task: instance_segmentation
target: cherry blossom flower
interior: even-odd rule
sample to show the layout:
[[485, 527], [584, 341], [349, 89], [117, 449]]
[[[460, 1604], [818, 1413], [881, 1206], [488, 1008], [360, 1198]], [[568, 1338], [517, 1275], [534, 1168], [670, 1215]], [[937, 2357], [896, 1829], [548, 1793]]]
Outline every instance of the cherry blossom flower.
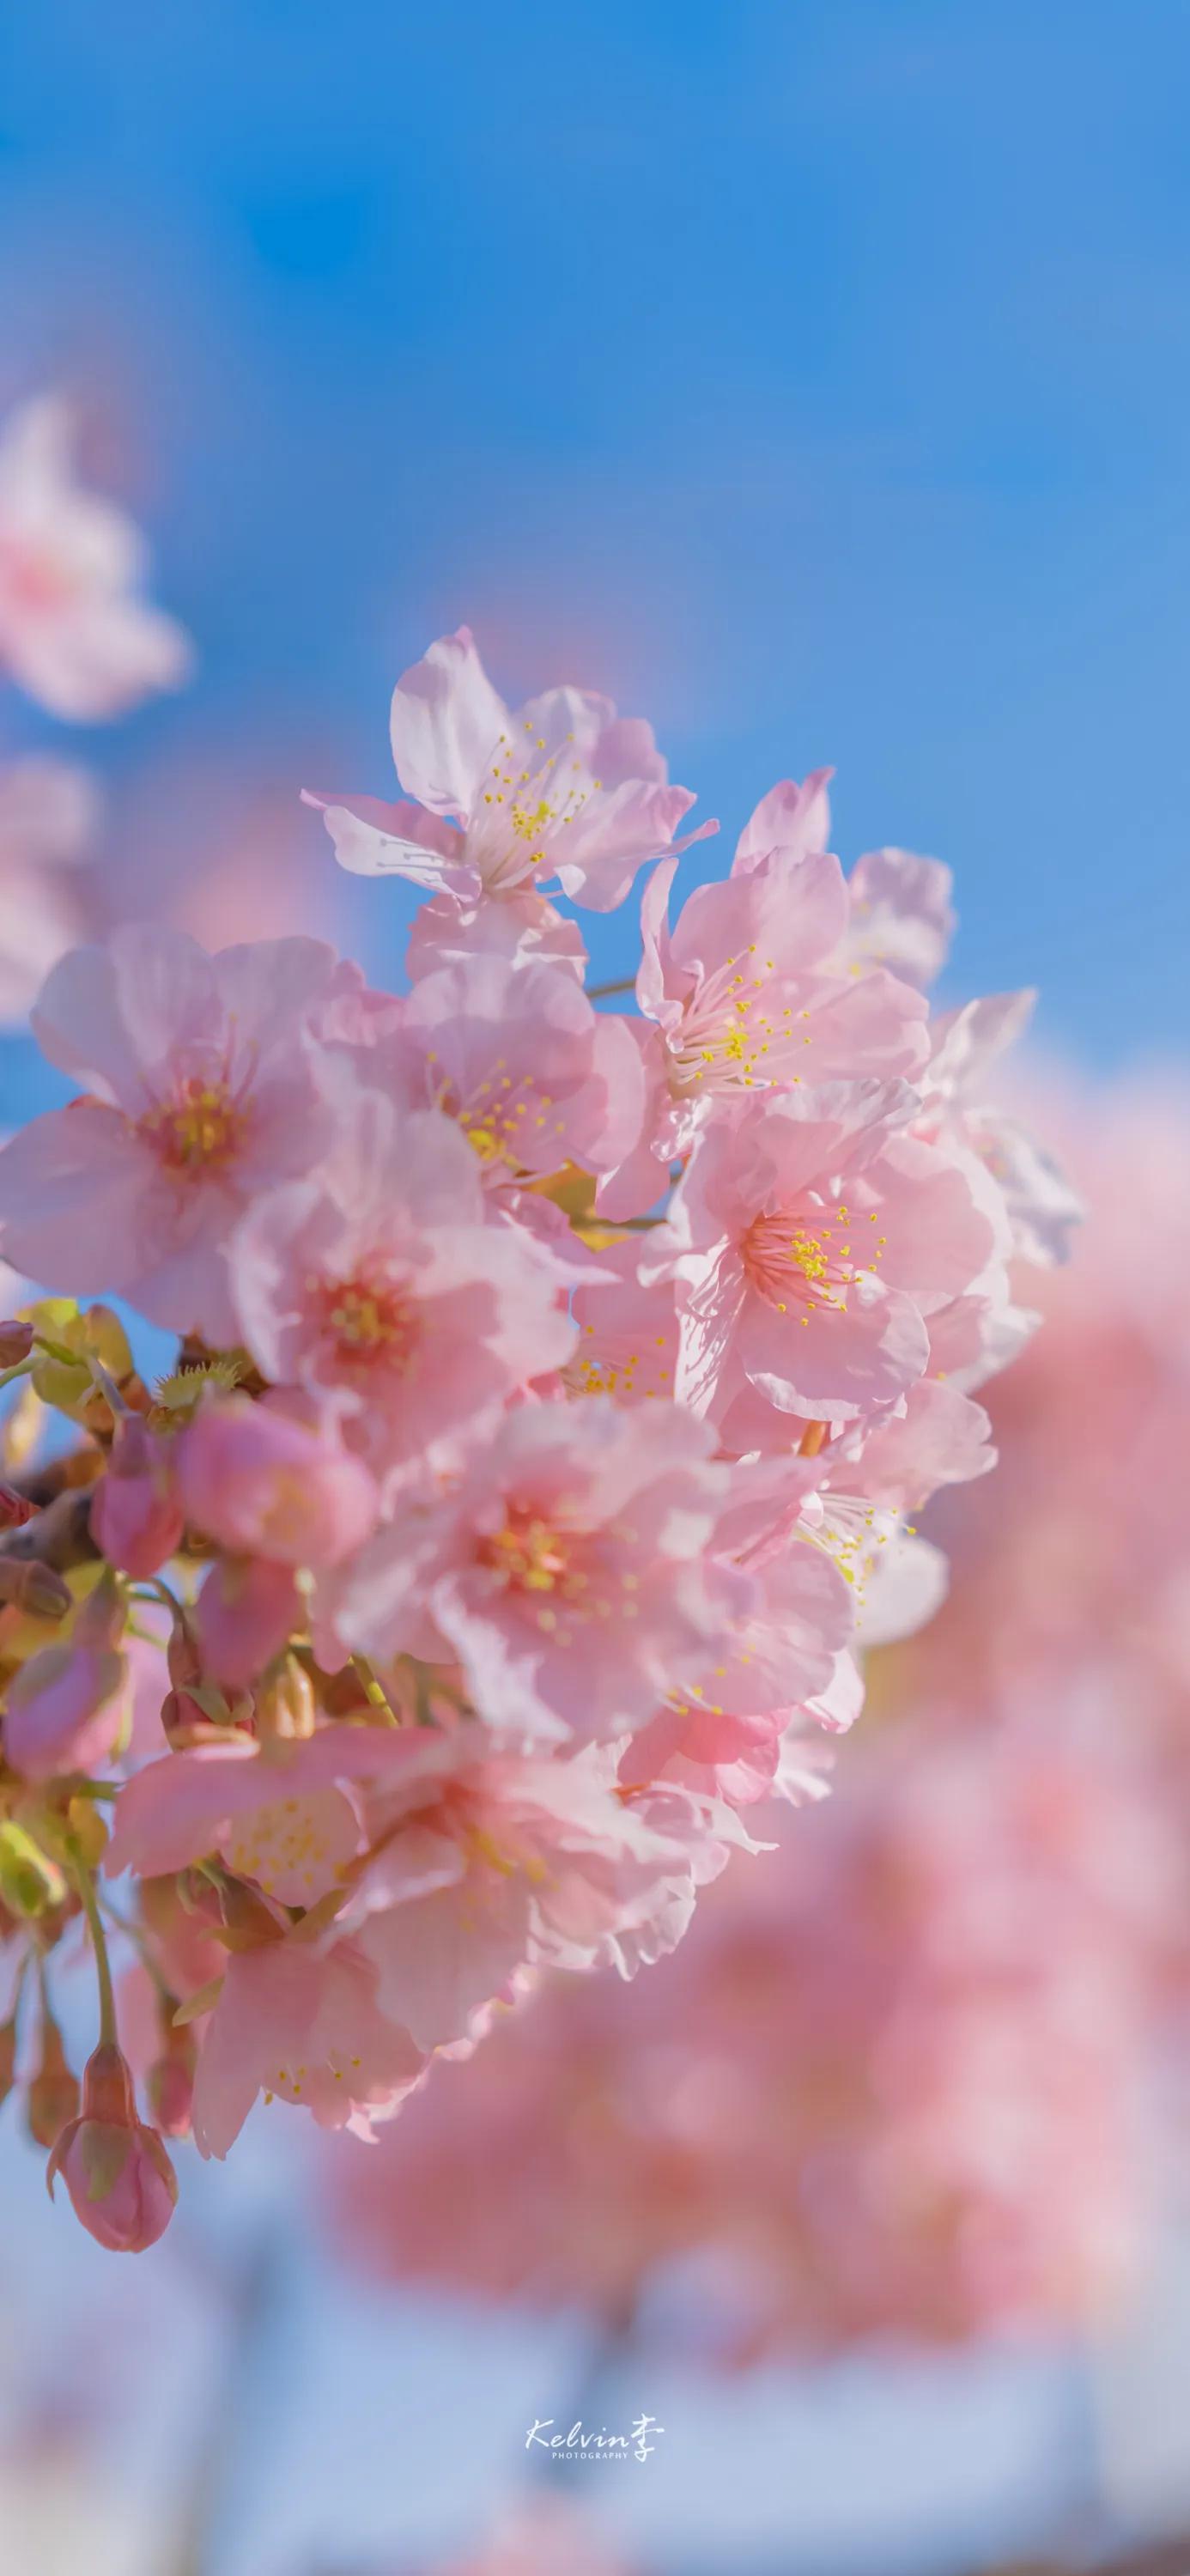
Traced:
[[512, 964], [492, 956], [470, 956], [419, 980], [408, 1000], [392, 1052], [395, 1077], [405, 1074], [411, 1105], [436, 1105], [458, 1121], [489, 1180], [506, 1185], [510, 1176], [550, 1174], [569, 1161], [594, 1172], [618, 1163], [638, 1132], [645, 1103], [639, 1053], [620, 1016], [595, 1012], [573, 975], [554, 964]]
[[55, 715], [83, 723], [117, 715], [154, 690], [177, 687], [187, 676], [191, 659], [188, 639], [176, 622], [139, 597], [145, 566], [143, 541], [129, 519], [115, 505], [82, 490], [71, 477], [71, 416], [65, 404], [46, 397], [27, 404], [12, 417], [0, 442], [0, 659], [21, 687]]
[[442, 1739], [419, 1731], [395, 1742], [370, 1798], [371, 1857], [354, 1884], [342, 1917], [378, 1968], [380, 2006], [426, 2049], [465, 2039], [487, 2003], [511, 1996], [519, 1970], [552, 1964], [575, 1970], [614, 1963], [625, 1976], [672, 1945], [686, 1928], [698, 1883], [718, 1873], [740, 1833], [728, 1815], [678, 1789], [621, 1791], [592, 1753], [571, 1761], [527, 1760], [493, 1754], [469, 1725]]
[[[516, 896], [555, 876], [568, 896], [602, 912], [621, 903], [640, 864], [675, 845], [675, 827], [695, 800], [689, 791], [668, 785], [666, 767], [644, 720], [618, 718], [609, 700], [570, 687], [555, 688], [511, 714], [483, 671], [469, 628], [441, 639], [398, 681], [392, 702], [391, 735], [395, 765], [411, 800], [387, 807], [371, 798], [307, 795], [323, 811], [341, 864], [363, 874], [400, 873], [431, 891], [440, 887], [462, 898]], [[697, 839], [718, 828], [708, 823], [687, 838]]]
[[233, 1952], [199, 2052], [193, 2095], [193, 2136], [202, 2156], [224, 2158], [260, 2094], [308, 2109], [319, 2126], [370, 2137], [375, 2119], [387, 2119], [419, 2081], [427, 2063], [408, 2036], [380, 2013], [376, 2003], [377, 1972], [356, 1941], [343, 1939], [320, 1951], [298, 1933], [284, 1934], [277, 1925], [272, 1936]]
[[729, 1428], [732, 1400], [752, 1389], [780, 1414], [846, 1421], [896, 1402], [924, 1374], [930, 1356], [926, 1313], [969, 1286], [998, 1247], [997, 1204], [963, 1163], [905, 1133], [917, 1100], [908, 1086], [867, 1081], [792, 1092], [763, 1100], [700, 1139], [664, 1230], [641, 1274], [675, 1278], [681, 1323], [677, 1395]]
[[924, 1002], [909, 986], [877, 968], [857, 979], [833, 965], [848, 922], [848, 894], [837, 859], [795, 846], [759, 847], [768, 833], [798, 828], [775, 789], [742, 835], [729, 877], [691, 893], [671, 932], [665, 912], [677, 862], [666, 859], [654, 872], [642, 905], [643, 960], [636, 983], [640, 1012], [658, 1029], [658, 1043], [644, 1054], [654, 1093], [638, 1154], [601, 1192], [600, 1206], [607, 1215], [632, 1214], [656, 1201], [667, 1166], [685, 1154], [718, 1096], [735, 1102], [756, 1091], [868, 1075], [912, 1075], [923, 1066], [928, 1049]]
[[48, 1059], [86, 1087], [75, 1104], [35, 1119], [0, 1151], [0, 1216], [8, 1258], [50, 1288], [128, 1294], [153, 1322], [227, 1345], [237, 1338], [224, 1260], [226, 1240], [243, 1206], [270, 1183], [307, 1169], [323, 1122], [304, 1029], [339, 972], [334, 953], [320, 942], [294, 937], [208, 954], [180, 931], [147, 926], [119, 929], [103, 947], [76, 949], [53, 969], [33, 1015], [34, 1030]]
[[1054, 1158], [1041, 1148], [1020, 1119], [988, 1095], [994, 1068], [1029, 1025], [1037, 995], [1029, 991], [985, 997], [935, 1019], [923, 1131], [953, 1136], [979, 1157], [996, 1181], [1004, 1200], [1016, 1258], [1046, 1268], [1069, 1257], [1072, 1233], [1085, 1216], [1085, 1205]]
[[411, 926], [406, 953], [406, 967], [411, 983], [461, 959], [485, 954], [511, 963], [563, 965], [581, 983], [587, 962], [587, 950], [578, 924], [561, 913], [555, 904], [529, 884], [492, 901], [482, 892], [470, 899], [444, 889], [419, 907]]
[[422, 1459], [430, 1445], [475, 1423], [528, 1378], [562, 1364], [573, 1346], [574, 1329], [561, 1301], [565, 1276], [520, 1230], [488, 1224], [480, 1155], [457, 1122], [435, 1109], [404, 1113], [386, 1092], [358, 1080], [347, 1063], [334, 1087], [334, 1149], [313, 1176], [261, 1193], [236, 1230], [230, 1253], [241, 1333], [260, 1366], [275, 1380], [300, 1385], [339, 1417], [345, 1438], [391, 1472]]
[[147, 1764], [128, 1781], [119, 1803], [104, 1863], [111, 1874], [134, 1868], [141, 1876], [163, 1877], [216, 1854], [236, 1876], [250, 1880], [282, 1904], [308, 1907], [340, 1883], [342, 1868], [365, 1847], [361, 1815], [352, 1780], [377, 1768], [381, 1759], [371, 1730], [330, 1727], [301, 1742], [275, 1746], [231, 1727], [214, 1731], [209, 1740]]
[[710, 1464], [711, 1437], [689, 1413], [672, 1406], [625, 1409], [597, 1397], [579, 1408], [527, 1404], [509, 1414], [440, 1502], [411, 1505], [377, 1533], [332, 1588], [332, 1624], [345, 1643], [382, 1658], [402, 1651], [461, 1665], [476, 1704], [498, 1735], [545, 1743], [612, 1733], [639, 1723], [666, 1689], [691, 1670], [695, 1679], [746, 1587], [730, 1568], [708, 1558], [727, 1486], [724, 1471]]
[[891, 847], [862, 855], [848, 877], [850, 918], [840, 946], [840, 961], [859, 973], [885, 966], [915, 986], [931, 984], [945, 962], [956, 920], [950, 901], [953, 883], [952, 871], [941, 862]]

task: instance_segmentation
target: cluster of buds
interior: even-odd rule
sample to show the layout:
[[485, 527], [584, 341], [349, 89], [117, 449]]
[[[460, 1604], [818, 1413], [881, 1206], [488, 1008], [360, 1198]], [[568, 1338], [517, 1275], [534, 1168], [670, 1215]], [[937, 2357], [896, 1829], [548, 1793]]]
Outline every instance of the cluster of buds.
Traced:
[[[294, 936], [208, 954], [179, 932], [130, 928], [60, 961], [32, 1013], [35, 1035], [80, 1096], [19, 1132], [0, 1153], [3, 1256], [46, 1292], [7, 1328], [5, 1376], [20, 1392], [0, 1547], [0, 1878], [10, 1955], [44, 1973], [84, 1920], [100, 1972], [101, 2044], [53, 2154], [79, 2212], [107, 2242], [148, 2243], [173, 2205], [163, 2147], [136, 2119], [107, 1970], [107, 1886], [121, 1877], [122, 2013], [160, 2126], [222, 2157], [261, 2093], [368, 2136], [424, 2080], [435, 2053], [466, 2054], [544, 1968], [634, 1970], [667, 1951], [768, 1800], [821, 1796], [830, 1738], [860, 1710], [863, 1646], [928, 1617], [945, 1571], [911, 1517], [934, 1490], [993, 1464], [978, 1389], [1028, 1335], [1009, 1265], [1058, 1257], [1076, 1206], [1047, 1158], [981, 1096], [984, 1070], [1024, 1021], [1027, 996], [932, 1017], [925, 994], [951, 929], [948, 871], [895, 849], [866, 855], [847, 878], [830, 850], [826, 773], [770, 790], [741, 834], [730, 871], [667, 918], [688, 791], [671, 786], [648, 726], [571, 687], [508, 711], [464, 630], [437, 643], [396, 687], [391, 723], [404, 800], [315, 796], [344, 865], [420, 884], [405, 994], [380, 993], [318, 941]], [[553, 897], [610, 911], [649, 860], [635, 1012], [595, 1007], [630, 987], [588, 988], [582, 935]], [[93, 1298], [119, 1297], [180, 1338], [174, 1373], [147, 1389], [115, 1311]], [[49, 1407], [74, 1427], [46, 1464], [29, 1443]]]

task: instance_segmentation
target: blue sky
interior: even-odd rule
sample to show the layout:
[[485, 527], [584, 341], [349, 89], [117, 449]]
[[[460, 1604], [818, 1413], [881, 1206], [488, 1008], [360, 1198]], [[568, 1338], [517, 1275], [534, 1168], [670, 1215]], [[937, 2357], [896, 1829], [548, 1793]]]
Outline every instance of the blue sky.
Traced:
[[[250, 765], [294, 841], [296, 914], [322, 845], [290, 799], [302, 780], [387, 790], [390, 681], [434, 633], [468, 615], [509, 691], [574, 676], [654, 715], [676, 771], [733, 830], [775, 775], [835, 761], [841, 855], [886, 838], [941, 853], [959, 872], [961, 986], [1041, 983], [1044, 1037], [1104, 1066], [1184, 1042], [1190, 652], [1190, 205], [1185, 134], [1190, 18], [1181, 6], [834, 0], [571, 0], [566, 9], [402, 0], [207, 0], [202, 11], [45, 0], [0, 33], [0, 399], [53, 379], [80, 394], [93, 450], [153, 529], [162, 593], [192, 624], [203, 658], [197, 687], [94, 742], [114, 781], [113, 828], [149, 862], [163, 828], [152, 785], [180, 762], [210, 777]], [[399, 957], [400, 894], [344, 888], [347, 929], [381, 969]], [[626, 918], [597, 934], [600, 967], [632, 962]]]
[[[193, 628], [202, 659], [194, 688], [81, 745], [110, 776], [112, 842], [149, 875], [263, 798], [293, 850], [295, 926], [332, 897], [375, 971], [396, 970], [406, 912], [400, 892], [337, 880], [319, 825], [295, 803], [302, 782], [389, 791], [386, 714], [393, 677], [435, 634], [467, 617], [510, 695], [570, 676], [654, 717], [678, 775], [733, 832], [774, 777], [834, 761], [840, 854], [892, 839], [953, 861], [962, 919], [957, 987], [1042, 986], [1042, 1037], [1102, 1069], [1186, 1047], [1190, 629], [1190, 11], [1167, 0], [567, 0], [563, 1], [407, 0], [41, 0], [0, 18], [0, 405], [48, 382], [78, 395], [95, 474], [125, 493], [154, 536], [160, 594]], [[0, 1116], [32, 1103], [35, 1079], [16, 1045], [0, 1056]], [[635, 962], [628, 916], [595, 930], [601, 972]], [[7, 739], [55, 739], [54, 727], [6, 705]], [[365, 2522], [382, 2490], [363, 2462], [355, 2502]], [[434, 2385], [451, 2389], [467, 2360], [462, 2332]], [[332, 2461], [308, 2474], [340, 2513]], [[713, 844], [690, 853], [688, 881], [719, 863]], [[24, 2209], [41, 2184], [27, 2161], [14, 2185]], [[391, 2387], [410, 2362], [396, 2330]]]

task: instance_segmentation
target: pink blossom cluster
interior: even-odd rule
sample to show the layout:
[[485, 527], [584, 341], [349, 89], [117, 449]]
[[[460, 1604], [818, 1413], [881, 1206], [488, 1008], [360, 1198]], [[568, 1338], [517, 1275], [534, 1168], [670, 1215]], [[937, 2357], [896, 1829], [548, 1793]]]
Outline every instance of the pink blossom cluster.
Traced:
[[[443, 639], [397, 683], [393, 754], [406, 797], [315, 797], [344, 863], [425, 888], [409, 944], [409, 991], [377, 992], [322, 943], [298, 935], [208, 953], [176, 930], [125, 928], [50, 973], [32, 1027], [49, 1059], [78, 1086], [0, 1150], [0, 1231], [10, 1264], [49, 1293], [0, 1333], [11, 1374], [68, 1416], [82, 1440], [14, 1492], [0, 1542], [0, 1655], [6, 1682], [0, 1892], [18, 1961], [44, 1958], [82, 1907], [101, 1964], [109, 1882], [140, 1889], [134, 1931], [160, 2007], [148, 2097], [205, 2155], [224, 2156], [261, 2092], [367, 2137], [420, 2085], [434, 2054], [470, 2052], [499, 2008], [544, 1970], [616, 1967], [625, 1978], [671, 1949], [764, 1803], [822, 1792], [823, 1739], [847, 1728], [862, 1702], [861, 1647], [925, 1618], [941, 1596], [938, 1553], [908, 1517], [939, 1486], [981, 1475], [992, 1463], [986, 1416], [972, 1394], [1021, 1343], [1007, 1263], [1021, 1251], [1047, 1260], [1077, 1211], [1056, 1170], [1024, 1133], [984, 1105], [983, 1066], [1021, 1018], [1020, 997], [932, 1019], [920, 986], [940, 964], [950, 926], [949, 875], [939, 864], [888, 849], [861, 859], [847, 879], [830, 851], [825, 774], [772, 789], [746, 825], [724, 879], [667, 918], [690, 797], [670, 784], [650, 729], [603, 699], [561, 687], [510, 713], [488, 682], [468, 631]], [[83, 2162], [123, 2098], [141, 2198], [128, 2187], [115, 2242], [150, 2242], [168, 2214], [131, 2097], [111, 2079], [116, 2007], [100, 1978], [103, 2118], [84, 2102], [81, 2129], [57, 2158], [86, 2224], [109, 2199]], [[596, 911], [619, 906], [655, 860], [642, 905], [636, 1013], [604, 1011], [556, 891]], [[179, 1338], [178, 1368], [148, 1391], [108, 1305], [122, 1300]], [[128, 1732], [132, 1657], [149, 1719]]]

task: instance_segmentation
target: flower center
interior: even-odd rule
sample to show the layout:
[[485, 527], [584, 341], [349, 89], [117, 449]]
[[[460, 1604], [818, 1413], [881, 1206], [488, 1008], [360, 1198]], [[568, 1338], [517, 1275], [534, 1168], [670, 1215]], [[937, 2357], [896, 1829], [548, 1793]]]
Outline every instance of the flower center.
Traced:
[[679, 1096], [709, 1090], [762, 1088], [781, 1080], [801, 1081], [802, 1050], [812, 1044], [809, 1009], [780, 1002], [781, 982], [774, 959], [763, 956], [754, 944], [697, 979], [682, 1006], [681, 1018], [667, 1034], [671, 1086]]
[[393, 1281], [366, 1273], [321, 1287], [323, 1329], [334, 1342], [339, 1359], [344, 1363], [365, 1364], [382, 1363], [404, 1369], [410, 1360], [417, 1335], [417, 1318], [410, 1300]]
[[640, 1616], [637, 1531], [620, 1521], [596, 1532], [581, 1526], [563, 1530], [528, 1505], [508, 1504], [502, 1527], [479, 1541], [477, 1563], [496, 1576], [505, 1603], [556, 1647], [582, 1644], [581, 1632], [609, 1621], [632, 1622]]
[[510, 1510], [502, 1528], [482, 1543], [481, 1560], [502, 1576], [507, 1588], [525, 1592], [551, 1592], [566, 1581], [571, 1572], [569, 1550], [558, 1532], [546, 1521], [514, 1506]]
[[468, 832], [469, 854], [480, 868], [488, 891], [507, 892], [528, 881], [534, 869], [551, 873], [559, 855], [565, 827], [571, 825], [592, 795], [601, 792], [602, 781], [591, 778], [571, 750], [572, 734], [553, 752], [527, 722], [521, 747], [502, 734], [493, 753], [488, 780], [482, 792], [482, 812], [474, 813]]
[[[550, 1140], [564, 1138], [564, 1121], [551, 1094], [540, 1088], [531, 1074], [509, 1072], [504, 1056], [493, 1059], [487, 1072], [473, 1080], [465, 1098], [452, 1079], [439, 1073], [439, 1059], [434, 1049], [426, 1053], [434, 1104], [455, 1120], [483, 1166], [505, 1165], [514, 1172], [525, 1169], [528, 1162], [540, 1168], [544, 1145], [555, 1151]], [[556, 1149], [558, 1159], [564, 1159], [564, 1146], [560, 1141]]]
[[851, 1227], [845, 1207], [817, 1204], [804, 1210], [783, 1210], [757, 1217], [748, 1228], [741, 1247], [745, 1270], [752, 1288], [780, 1311], [785, 1312], [791, 1300], [805, 1307], [846, 1310], [847, 1291], [860, 1266], [852, 1261]]
[[219, 1168], [232, 1160], [241, 1145], [245, 1125], [243, 1111], [224, 1081], [195, 1076], [183, 1082], [171, 1100], [158, 1105], [140, 1121], [141, 1129], [167, 1166], [183, 1172]]

